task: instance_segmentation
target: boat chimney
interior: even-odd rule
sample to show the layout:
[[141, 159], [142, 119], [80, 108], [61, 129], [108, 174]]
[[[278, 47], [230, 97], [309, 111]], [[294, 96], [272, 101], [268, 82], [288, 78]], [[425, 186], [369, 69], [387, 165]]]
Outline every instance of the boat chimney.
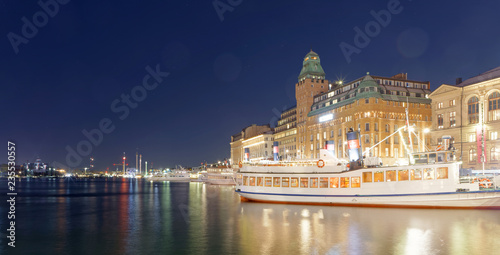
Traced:
[[335, 155], [335, 146], [334, 141], [330, 140], [327, 140], [326, 142], [326, 146], [325, 146], [327, 151], [333, 156]]
[[347, 134], [347, 140], [349, 159], [349, 170], [353, 170], [357, 169], [362, 168], [363, 164], [362, 159], [362, 153], [359, 140], [359, 131], [353, 131], [351, 128]]
[[244, 161], [248, 161], [250, 160], [249, 155], [250, 155], [249, 148], [244, 148]]
[[279, 142], [275, 141], [274, 143], [273, 141], [273, 149], [274, 161], [278, 161], [279, 159], [278, 160], [279, 155], [278, 157], [279, 151]]

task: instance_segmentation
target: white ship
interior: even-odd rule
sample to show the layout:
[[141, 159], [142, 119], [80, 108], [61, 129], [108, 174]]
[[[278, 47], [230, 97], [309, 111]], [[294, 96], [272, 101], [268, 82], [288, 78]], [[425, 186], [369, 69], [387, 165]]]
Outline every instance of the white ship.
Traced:
[[[236, 191], [240, 196], [242, 201], [268, 202], [277, 203], [380, 207], [444, 208], [463, 208], [500, 209], [500, 185], [486, 178], [479, 182], [468, 181], [464, 183], [460, 181], [459, 170], [461, 163], [455, 160], [453, 151], [444, 151], [413, 153], [409, 164], [405, 166], [381, 166], [377, 163], [368, 168], [357, 162], [342, 161], [333, 156], [328, 150], [320, 150], [320, 159], [313, 160], [289, 162], [275, 161], [264, 161], [256, 163], [241, 162], [241, 167], [237, 174], [242, 174], [242, 180], [237, 182]], [[359, 167], [353, 167], [354, 163]]]
[[147, 177], [147, 180], [152, 181], [161, 181], [182, 182], [190, 182], [191, 179], [190, 174], [186, 169], [182, 168], [178, 169], [175, 169], [170, 172], [162, 174], [159, 174]]
[[212, 167], [208, 167], [207, 169], [206, 176], [206, 180], [205, 182], [210, 184], [217, 185], [235, 185], [234, 178], [234, 172], [232, 168], [229, 168], [225, 166], [216, 166]]

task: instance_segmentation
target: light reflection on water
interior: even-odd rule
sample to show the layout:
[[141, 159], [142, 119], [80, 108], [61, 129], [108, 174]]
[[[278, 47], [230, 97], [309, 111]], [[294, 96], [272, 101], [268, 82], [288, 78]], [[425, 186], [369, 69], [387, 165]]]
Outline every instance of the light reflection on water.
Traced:
[[[500, 211], [396, 209], [310, 206], [255, 203], [241, 203], [233, 187], [208, 185], [200, 183], [153, 183], [142, 180], [119, 180], [110, 181], [57, 181], [47, 182], [35, 181], [18, 183], [18, 200], [16, 204], [16, 249], [7, 248], [5, 237], [0, 239], [0, 254], [229, 254], [490, 254], [500, 250]], [[1, 215], [6, 215], [7, 209], [4, 202], [0, 208]], [[0, 216], [1, 226], [6, 226], [6, 217]], [[0, 185], [6, 185], [2, 179]]]

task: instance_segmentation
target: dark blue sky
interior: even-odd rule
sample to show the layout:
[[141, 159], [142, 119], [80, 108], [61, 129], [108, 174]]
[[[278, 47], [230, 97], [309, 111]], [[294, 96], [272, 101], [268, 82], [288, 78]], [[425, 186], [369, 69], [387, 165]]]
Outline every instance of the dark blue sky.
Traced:
[[[433, 90], [443, 83], [454, 84], [456, 77], [471, 77], [500, 65], [500, 34], [498, 30], [500, 1], [399, 1], [398, 14], [391, 14], [391, 20], [378, 31], [373, 30], [370, 41], [347, 61], [339, 46], [343, 42], [355, 46], [355, 26], [362, 30], [375, 19], [371, 13], [387, 10], [389, 1], [243, 1], [224, 13], [221, 20], [211, 1], [74, 1], [49, 7], [51, 15], [41, 13], [42, 7], [34, 1], [10, 1], [0, 1], [1, 16], [0, 65], [1, 134], [0, 162], [6, 162], [7, 139], [16, 141], [19, 162], [33, 161], [38, 156], [47, 163], [55, 161], [69, 165], [66, 159], [68, 146], [75, 150], [81, 141], [88, 141], [81, 131], [98, 128], [100, 120], [109, 119], [115, 129], [102, 137], [102, 141], [90, 149], [99, 169], [119, 162], [123, 151], [132, 159], [138, 147], [146, 160], [163, 167], [176, 165], [195, 166], [204, 161], [212, 162], [230, 156], [229, 137], [252, 123], [263, 124], [277, 120], [275, 112], [295, 104], [294, 85], [301, 68], [303, 58], [311, 48], [319, 54], [328, 79], [333, 80], [340, 76], [352, 81], [368, 72], [375, 75], [388, 76], [405, 71], [410, 79], [430, 81]], [[170, 73], [157, 87], [147, 92], [146, 98], [122, 120], [123, 112], [110, 108], [114, 100], [121, 100], [121, 95], [139, 91], [148, 66]], [[27, 28], [23, 37], [23, 17], [40, 25], [35, 33]], [[85, 166], [89, 156], [85, 156], [81, 166]], [[226, 0], [217, 2], [230, 6]], [[16, 55], [13, 44], [19, 48]]]

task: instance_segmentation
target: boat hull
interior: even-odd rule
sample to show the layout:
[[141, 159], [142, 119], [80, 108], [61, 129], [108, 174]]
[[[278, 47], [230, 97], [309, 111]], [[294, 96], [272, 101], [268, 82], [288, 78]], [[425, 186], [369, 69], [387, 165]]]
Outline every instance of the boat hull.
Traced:
[[412, 194], [390, 195], [317, 195], [291, 194], [265, 193], [248, 192], [237, 190], [235, 191], [242, 197], [242, 201], [257, 202], [292, 204], [303, 204], [318, 205], [341, 206], [378, 207], [433, 208], [446, 208], [453, 209], [458, 208], [481, 209], [500, 209], [500, 190], [490, 191], [462, 192], [457, 192], [433, 194]]

